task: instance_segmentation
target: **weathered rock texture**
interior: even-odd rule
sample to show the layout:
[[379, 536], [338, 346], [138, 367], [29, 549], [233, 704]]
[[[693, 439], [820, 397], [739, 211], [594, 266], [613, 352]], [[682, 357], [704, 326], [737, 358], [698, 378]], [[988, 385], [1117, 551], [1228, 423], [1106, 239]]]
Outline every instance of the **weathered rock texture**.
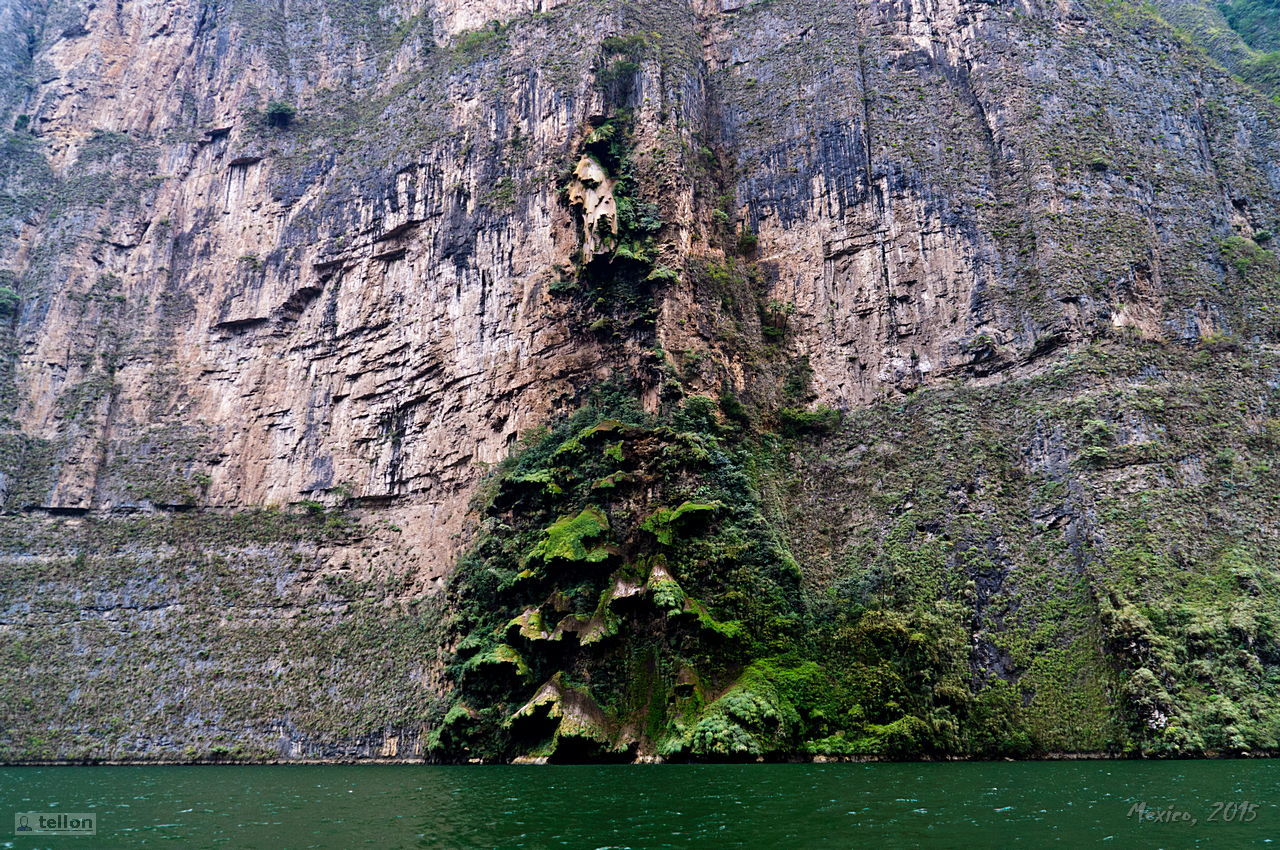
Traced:
[[[1277, 418], [1280, 269], [1269, 240], [1280, 228], [1280, 113], [1261, 67], [1269, 46], [1255, 34], [1209, 41], [1188, 23], [1220, 12], [1194, 0], [1161, 0], [1159, 13], [1194, 32], [1182, 36], [1147, 6], [1116, 0], [920, 3], [739, 0], [300, 0], [0, 0], [0, 526], [1, 759], [420, 756], [455, 683], [441, 673], [460, 635], [443, 628], [445, 580], [479, 527], [472, 505], [488, 472], [525, 436], [578, 410], [594, 385], [619, 374], [653, 416], [697, 394], [741, 398], [751, 433], [784, 433], [758, 485], [761, 508], [799, 562], [805, 605], [887, 610], [946, 623], [949, 682], [977, 699], [995, 683], [1020, 690], [1008, 740], [952, 747], [969, 751], [1276, 749]], [[754, 732], [757, 753], [792, 751], [842, 729]], [[650, 755], [657, 739], [618, 728], [597, 738], [620, 751]], [[1186, 607], [1168, 608], [1192, 575], [1204, 588]], [[709, 705], [735, 680], [725, 671], [704, 696]], [[521, 699], [560, 692], [548, 681], [531, 682]], [[867, 710], [881, 729], [896, 717]]]

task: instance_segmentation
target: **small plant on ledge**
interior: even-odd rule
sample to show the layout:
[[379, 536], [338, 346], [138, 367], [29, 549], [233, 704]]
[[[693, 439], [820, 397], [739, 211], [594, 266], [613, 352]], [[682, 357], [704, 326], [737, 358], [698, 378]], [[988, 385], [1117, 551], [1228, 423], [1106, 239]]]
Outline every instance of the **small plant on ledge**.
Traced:
[[267, 122], [271, 127], [286, 128], [293, 123], [297, 114], [297, 109], [291, 104], [273, 99], [267, 106], [265, 112]]

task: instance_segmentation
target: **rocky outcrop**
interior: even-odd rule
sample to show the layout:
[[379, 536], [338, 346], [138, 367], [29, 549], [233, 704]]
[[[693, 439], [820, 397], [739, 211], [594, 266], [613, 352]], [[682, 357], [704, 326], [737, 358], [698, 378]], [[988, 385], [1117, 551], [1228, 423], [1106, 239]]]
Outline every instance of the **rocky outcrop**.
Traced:
[[[242, 744], [245, 754], [416, 756], [448, 711], [443, 589], [484, 518], [524, 516], [483, 489], [493, 466], [581, 407], [611, 377], [658, 417], [703, 394], [752, 433], [779, 433], [787, 460], [764, 478], [760, 509], [799, 558], [805, 593], [864, 608], [902, 564], [875, 558], [925, 543], [949, 550], [937, 568], [960, 583], [918, 583], [893, 605], [955, 604], [976, 694], [989, 682], [1024, 683], [1034, 746], [1073, 749], [1125, 745], [1125, 677], [1139, 666], [1192, 704], [1190, 657], [1127, 657], [1113, 645], [1119, 610], [1149, 602], [1132, 582], [1143, 571], [1242, 570], [1275, 554], [1243, 529], [1274, 525], [1274, 506], [1221, 487], [1266, 487], [1280, 280], [1271, 234], [1280, 230], [1280, 113], [1261, 85], [1232, 77], [1263, 51], [1236, 39], [1192, 45], [1149, 9], [1107, 2], [904, 3], [389, 0], [377, 3], [150, 0], [119, 4], [17, 0], [0, 9], [0, 126], [0, 501], [4, 568], [24, 577], [0, 596], [0, 635], [14, 661], [4, 758], [160, 756]], [[288, 670], [288, 685], [189, 686], [206, 713], [156, 719], [148, 695], [114, 686], [110, 671], [141, 666], [166, 688], [204, 651], [210, 671]], [[1170, 515], [1161, 535], [1107, 525], [1149, 489], [1204, 487], [1221, 536], [1199, 550]], [[38, 657], [105, 645], [94, 597], [123, 610], [111, 650], [75, 669], [105, 682], [93, 711], [40, 676]], [[1241, 416], [1215, 425], [1224, 461], [1152, 406], [1157, 384], [1189, 406], [1197, 373]], [[408, 625], [423, 605], [430, 633], [389, 629], [381, 672], [313, 649], [330, 628], [363, 636], [386, 621]], [[1004, 448], [983, 464], [955, 463], [976, 406], [1013, 403], [1022, 387], [1041, 406], [978, 429]], [[292, 518], [247, 549], [233, 531], [193, 533], [189, 547], [164, 542], [196, 521], [234, 529], [266, 507]], [[1056, 727], [1049, 719], [1069, 678], [1084, 690], [1104, 736]], [[267, 601], [252, 607], [207, 595], [209, 557]], [[356, 606], [316, 589], [353, 569], [368, 586]], [[1259, 670], [1272, 670], [1274, 639], [1256, 623], [1247, 640]], [[1159, 13], [1174, 22], [1220, 13], [1195, 1], [1166, 0]], [[166, 634], [192, 631], [171, 667], [147, 666]], [[328, 718], [303, 683], [327, 656]], [[894, 456], [912, 475], [888, 488], [865, 476]], [[1069, 617], [1034, 592], [1048, 575], [1073, 602]], [[136, 742], [92, 723], [103, 715], [149, 733]], [[1194, 641], [1171, 613], [1155, 645]], [[66, 708], [14, 710], [25, 687]], [[566, 684], [552, 696], [565, 717], [587, 704]], [[897, 417], [920, 404], [934, 425], [906, 426]], [[1034, 668], [1033, 654], [1061, 651], [1061, 667]], [[177, 530], [131, 538], [138, 521]], [[1092, 362], [1097, 384], [1074, 376]]]
[[613, 183], [603, 166], [589, 155], [583, 155], [575, 167], [572, 181], [569, 185], [568, 199], [571, 206], [577, 210], [583, 231], [582, 256], [589, 257], [608, 252], [614, 245], [614, 239], [618, 233], [617, 207], [613, 192]]

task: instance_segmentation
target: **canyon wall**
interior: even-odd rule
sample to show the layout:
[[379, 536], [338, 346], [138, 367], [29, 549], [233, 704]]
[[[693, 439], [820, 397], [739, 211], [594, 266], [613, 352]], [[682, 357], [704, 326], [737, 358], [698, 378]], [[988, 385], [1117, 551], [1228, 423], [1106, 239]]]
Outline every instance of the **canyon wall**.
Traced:
[[[1081, 751], [1238, 752], [1280, 748], [1276, 472], [1280, 266], [1270, 245], [1280, 225], [1280, 106], [1247, 73], [1265, 49], [1174, 30], [1204, 12], [1196, 2], [966, 2], [357, 0], [0, 0], [0, 127], [0, 650], [9, 677], [0, 694], [0, 758], [474, 758], [561, 757], [832, 755]], [[673, 699], [610, 700], [606, 656], [560, 629], [553, 652], [491, 643], [530, 600], [480, 590], [482, 572], [593, 559], [617, 568], [612, 601], [669, 597], [679, 564], [704, 566], [708, 590], [680, 610], [717, 634], [749, 634], [733, 651], [694, 631], [656, 651], [653, 692]], [[839, 718], [817, 716], [778, 671], [848, 650], [832, 681], [854, 676]], [[678, 550], [661, 513], [684, 505], [713, 507], [708, 550], [756, 552], [785, 571]], [[634, 490], [604, 497], [599, 453], [553, 464], [541, 454], [573, 438], [564, 422], [603, 430]], [[600, 508], [613, 543], [553, 554], [555, 517], [593, 518]], [[527, 665], [517, 683], [465, 685], [475, 657]], [[456, 730], [482, 714], [540, 716], [522, 733]], [[739, 574], [775, 607], [737, 613], [723, 577]], [[786, 723], [734, 715], [732, 694], [754, 694]], [[792, 617], [847, 625], [841, 635], [770, 623]], [[672, 621], [648, 613], [637, 632], [660, 636]], [[901, 693], [866, 686], [873, 671], [895, 676]], [[665, 467], [667, 443], [697, 450]], [[526, 617], [522, 640], [552, 640]], [[689, 418], [709, 398], [717, 421]], [[634, 402], [602, 402], [602, 385]]]

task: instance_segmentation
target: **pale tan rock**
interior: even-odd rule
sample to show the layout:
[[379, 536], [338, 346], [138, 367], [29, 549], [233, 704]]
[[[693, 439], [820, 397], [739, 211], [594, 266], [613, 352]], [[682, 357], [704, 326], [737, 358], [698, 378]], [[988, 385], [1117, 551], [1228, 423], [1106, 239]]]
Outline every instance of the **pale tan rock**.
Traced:
[[582, 222], [583, 232], [582, 252], [585, 258], [610, 250], [618, 233], [617, 207], [613, 192], [614, 181], [610, 179], [605, 169], [593, 157], [584, 154], [577, 163], [568, 192], [569, 203], [577, 210]]

